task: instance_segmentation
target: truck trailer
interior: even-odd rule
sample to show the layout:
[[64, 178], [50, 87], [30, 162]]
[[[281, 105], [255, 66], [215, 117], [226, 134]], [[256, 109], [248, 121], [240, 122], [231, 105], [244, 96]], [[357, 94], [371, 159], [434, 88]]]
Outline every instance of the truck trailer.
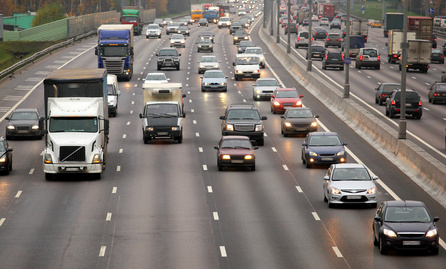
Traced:
[[143, 7], [133, 6], [124, 6], [122, 10], [121, 24], [129, 24], [133, 25], [133, 30], [135, 35], [141, 35], [144, 24], [142, 17], [143, 15]]
[[[389, 38], [388, 43], [387, 41], [388, 57], [388, 62], [390, 63], [394, 63], [399, 62], [401, 54], [401, 43], [403, 40], [403, 31], [401, 30], [389, 30], [388, 34]], [[407, 32], [407, 40], [412, 39], [416, 39], [416, 37], [415, 32]]]
[[[422, 40], [416, 39], [414, 40], [407, 40], [408, 44], [407, 54], [406, 69], [409, 70], [409, 69], [418, 70], [423, 73], [427, 73], [429, 68], [431, 52], [431, 40]], [[402, 70], [402, 64], [400, 60], [399, 70]]]
[[404, 14], [402, 13], [386, 13], [384, 21], [383, 33], [386, 38], [388, 37], [388, 32], [391, 30], [403, 30]]

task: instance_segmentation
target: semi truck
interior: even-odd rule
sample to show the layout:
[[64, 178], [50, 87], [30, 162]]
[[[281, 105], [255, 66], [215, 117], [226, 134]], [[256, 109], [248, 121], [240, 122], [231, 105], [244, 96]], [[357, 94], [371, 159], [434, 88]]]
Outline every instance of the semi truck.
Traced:
[[[389, 30], [388, 34], [389, 38], [388, 42], [385, 44], [387, 44], [388, 54], [388, 62], [391, 63], [395, 63], [399, 61], [401, 54], [401, 43], [403, 40], [403, 31], [401, 30]], [[415, 32], [407, 32], [407, 40], [412, 39], [416, 39], [416, 37]]]
[[122, 10], [121, 24], [129, 24], [133, 25], [133, 30], [135, 35], [141, 35], [144, 24], [142, 17], [143, 15], [143, 7], [133, 6], [124, 6]]
[[408, 16], [407, 19], [407, 30], [409, 31], [413, 31], [417, 34], [415, 39], [429, 40], [432, 40], [433, 28], [433, 20], [431, 17], [413, 16]]
[[203, 13], [201, 4], [192, 4], [191, 7], [191, 15], [192, 19], [196, 22], [200, 19], [203, 18]]
[[[418, 70], [423, 73], [427, 73], [429, 68], [431, 52], [432, 47], [431, 46], [431, 40], [424, 40], [414, 39], [412, 40], [407, 40], [408, 44], [407, 54], [406, 69]], [[402, 65], [400, 60], [399, 70], [402, 70]]]
[[368, 34], [368, 28], [367, 21], [365, 20], [352, 20], [351, 23], [350, 31], [350, 35], [360, 35], [364, 37], [364, 41], [365, 43], [367, 42]]
[[335, 6], [332, 4], [323, 4], [323, 17], [328, 18], [331, 22], [334, 17], [335, 11]]
[[[356, 57], [360, 50], [360, 48], [364, 48], [365, 47], [364, 42], [365, 44], [364, 37], [360, 35], [351, 35], [350, 37], [349, 56], [345, 55], [345, 57], [354, 58], [352, 59], [356, 58]], [[347, 40], [344, 40], [342, 45], [342, 49], [343, 53], [345, 51], [346, 41]]]
[[182, 83], [143, 83], [143, 109], [139, 116], [142, 120], [142, 131], [144, 144], [148, 144], [152, 140], [158, 138], [170, 138], [175, 140], [179, 143], [182, 143], [183, 137], [183, 120], [186, 116], [184, 109], [184, 101], [183, 99], [186, 95], [182, 93]]
[[389, 30], [403, 30], [404, 14], [402, 13], [386, 13], [384, 21], [383, 33], [386, 38], [388, 37], [388, 34]]
[[60, 174], [90, 174], [99, 179], [106, 166], [106, 160], [109, 129], [107, 91], [107, 71], [103, 69], [87, 69], [61, 69], [54, 71], [44, 79], [45, 135], [45, 146], [43, 156], [43, 169], [46, 180], [51, 180]]
[[99, 27], [97, 32], [98, 38], [98, 44], [95, 49], [95, 53], [98, 57], [98, 68], [105, 68], [108, 72], [108, 73], [116, 75], [120, 79], [124, 79], [128, 81], [131, 79], [133, 72], [134, 54], [133, 25], [129, 24], [104, 24]]

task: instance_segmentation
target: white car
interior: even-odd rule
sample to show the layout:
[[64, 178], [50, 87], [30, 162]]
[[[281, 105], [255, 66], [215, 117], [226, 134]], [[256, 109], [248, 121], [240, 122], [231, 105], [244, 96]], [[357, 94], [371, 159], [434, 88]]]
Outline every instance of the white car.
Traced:
[[329, 26], [330, 22], [329, 22], [328, 18], [321, 18], [319, 24], [321, 26], [326, 25], [324, 26]]
[[185, 38], [183, 34], [172, 34], [170, 40], [170, 47], [181, 47], [185, 48], [185, 42], [186, 42]]
[[146, 33], [146, 38], [155, 37], [161, 38], [162, 34], [161, 27], [160, 28], [159, 24], [150, 24], [147, 26]]
[[117, 76], [113, 74], [107, 74], [108, 104], [109, 116], [111, 116], [116, 117], [116, 116], [118, 112], [118, 100], [120, 93], [118, 86], [118, 83]]
[[251, 78], [255, 79], [260, 78], [260, 65], [259, 58], [257, 55], [253, 54], [249, 54], [243, 53], [245, 54], [237, 54], [236, 57], [235, 61], [233, 62], [234, 70], [234, 77], [236, 81], [237, 81], [244, 78]]
[[253, 98], [256, 102], [257, 101], [261, 99], [265, 99], [270, 100], [272, 95], [273, 95], [275, 90], [281, 88], [281, 86], [278, 81], [274, 78], [260, 78], [258, 79], [257, 79], [255, 84], [253, 84]]
[[144, 80], [144, 84], [162, 83], [167, 83], [170, 79], [166, 77], [165, 73], [161, 73], [161, 72], [159, 73], [148, 73], [145, 79]]
[[227, 17], [221, 17], [218, 22], [218, 28], [221, 29], [223, 27], [228, 27], [228, 29], [231, 25], [231, 18]]
[[261, 47], [247, 47], [244, 53], [247, 54], [253, 54], [258, 55], [260, 63], [260, 67], [263, 68], [265, 68], [265, 60], [264, 53]]
[[199, 74], [203, 73], [207, 70], [219, 70], [220, 68], [220, 62], [216, 56], [210, 55], [206, 55], [201, 57], [200, 61], [198, 61], [199, 68], [198, 66], [198, 72]]
[[312, 21], [317, 22], [319, 19], [317, 15], [312, 15], [311, 20]]

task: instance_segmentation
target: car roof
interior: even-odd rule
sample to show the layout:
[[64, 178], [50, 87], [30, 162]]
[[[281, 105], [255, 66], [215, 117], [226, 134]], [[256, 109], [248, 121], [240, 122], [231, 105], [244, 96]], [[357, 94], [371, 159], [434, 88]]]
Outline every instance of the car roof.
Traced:
[[229, 136], [222, 136], [222, 138], [220, 139], [225, 140], [235, 139], [242, 140], [246, 140], [250, 141], [250, 138], [246, 136], [240, 136], [233, 135]]
[[407, 206], [414, 207], [425, 207], [424, 203], [420, 201], [408, 200], [397, 200], [393, 201], [386, 201], [384, 202], [387, 206], [392, 207], [403, 207]]
[[27, 108], [17, 108], [19, 109], [15, 109], [13, 112], [13, 113], [16, 112], [37, 112], [37, 109]]
[[279, 88], [277, 89], [275, 90], [277, 91], [298, 91], [294, 88]]
[[273, 78], [259, 78], [255, 81], [262, 81], [269, 80], [273, 80], [277, 82], [277, 79]]
[[307, 136], [337, 136], [339, 135], [335, 132], [312, 132], [307, 134], [309, 135]]
[[254, 104], [244, 103], [239, 103], [237, 104], [232, 104], [228, 105], [227, 109], [253, 109], [257, 110], [257, 109]]
[[332, 167], [337, 168], [364, 168], [366, 167], [362, 164], [356, 163], [339, 163], [337, 164], [333, 164]]

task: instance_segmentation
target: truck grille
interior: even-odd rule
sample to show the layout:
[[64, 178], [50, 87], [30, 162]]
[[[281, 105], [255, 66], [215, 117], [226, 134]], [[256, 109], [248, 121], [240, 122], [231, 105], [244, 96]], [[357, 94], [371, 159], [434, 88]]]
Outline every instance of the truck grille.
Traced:
[[18, 132], [28, 132], [29, 131], [29, 127], [27, 126], [18, 126], [16, 127]]
[[123, 72], [124, 61], [117, 61], [107, 60], [103, 63], [105, 63], [105, 67], [108, 73], [113, 74], [122, 74]]
[[64, 161], [84, 161], [86, 160], [85, 153], [85, 147], [83, 146], [61, 146], [60, 149], [60, 154], [59, 161], [63, 162]]
[[235, 124], [234, 127], [235, 130], [238, 131], [254, 131], [254, 127], [256, 127], [252, 124]]

